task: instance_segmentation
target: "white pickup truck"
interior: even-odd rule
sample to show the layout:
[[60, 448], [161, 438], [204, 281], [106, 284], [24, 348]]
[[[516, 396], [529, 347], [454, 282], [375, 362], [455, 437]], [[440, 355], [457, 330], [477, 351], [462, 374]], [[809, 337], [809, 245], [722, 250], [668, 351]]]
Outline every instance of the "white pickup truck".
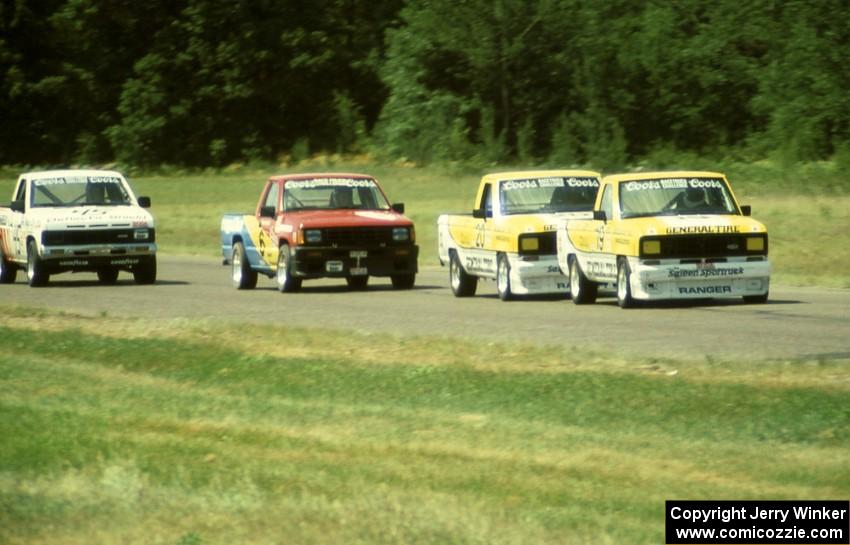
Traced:
[[145, 208], [150, 208], [150, 198], [136, 197], [124, 176], [117, 172], [104, 170], [55, 170], [25, 173], [19, 176], [9, 207], [0, 205], [0, 283], [14, 283], [19, 268], [25, 269], [28, 283], [33, 287], [47, 285], [51, 274], [72, 271], [96, 272], [101, 283], [110, 284], [116, 282], [120, 270], [131, 272], [137, 284], [153, 284], [156, 279], [156, 251], [154, 218]]

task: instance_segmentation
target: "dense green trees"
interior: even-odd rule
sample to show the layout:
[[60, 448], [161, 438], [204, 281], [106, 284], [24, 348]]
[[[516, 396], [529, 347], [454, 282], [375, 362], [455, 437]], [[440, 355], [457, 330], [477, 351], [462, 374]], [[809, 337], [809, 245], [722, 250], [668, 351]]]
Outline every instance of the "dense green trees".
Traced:
[[0, 0], [0, 163], [92, 163], [222, 165], [235, 161], [273, 160], [284, 154], [371, 149], [378, 153], [420, 161], [449, 160], [586, 163], [609, 168], [653, 154], [688, 152], [710, 154], [733, 149], [754, 155], [809, 160], [850, 152], [850, 26], [850, 5], [846, 1], [784, 2], [777, 0], [683, 0], [676, 2], [620, 0], [409, 0], [256, 0], [251, 2], [95, 0]]

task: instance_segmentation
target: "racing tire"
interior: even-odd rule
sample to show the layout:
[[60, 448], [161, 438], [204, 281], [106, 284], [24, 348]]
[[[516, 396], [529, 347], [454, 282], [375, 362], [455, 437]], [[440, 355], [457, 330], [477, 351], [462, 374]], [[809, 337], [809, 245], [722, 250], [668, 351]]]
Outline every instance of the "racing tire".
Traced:
[[583, 273], [576, 257], [571, 255], [569, 258], [569, 268], [570, 292], [573, 303], [578, 305], [595, 303], [598, 290], [598, 285], [588, 279]]
[[10, 284], [15, 282], [18, 268], [16, 264], [6, 260], [1, 250], [0, 252], [0, 284]]
[[235, 242], [233, 245], [230, 262], [231, 262], [231, 275], [232, 283], [235, 288], [240, 290], [249, 289], [254, 289], [257, 284], [258, 273], [251, 268], [246, 253], [244, 246], [241, 242]]
[[405, 274], [401, 275], [395, 275], [391, 276], [391, 280], [393, 288], [397, 290], [408, 290], [413, 288], [415, 283], [415, 274]]
[[497, 289], [499, 296], [502, 301], [512, 301], [515, 297], [511, 290], [510, 277], [510, 264], [506, 255], [504, 254], [499, 254], [497, 261], [497, 276], [496, 281], [497, 285]]
[[743, 299], [746, 304], [763, 304], [767, 303], [769, 296], [769, 292], [764, 293], [766, 294], [761, 295], [743, 296]]
[[455, 297], [467, 297], [474, 296], [476, 292], [478, 283], [478, 277], [469, 274], [464, 270], [457, 253], [453, 251], [450, 255], [449, 271], [450, 285], [453, 293]]
[[46, 285], [49, 281], [50, 275], [45, 272], [43, 262], [37, 252], [36, 244], [34, 240], [30, 240], [27, 245], [27, 279], [30, 287], [41, 287]]
[[[365, 275], [361, 276], [350, 276], [346, 277], [347, 285], [350, 290], [359, 291], [364, 290], [367, 288], [369, 277]], [[393, 285], [395, 286], [395, 282]]]
[[300, 290], [302, 282], [301, 278], [296, 278], [292, 276], [292, 270], [291, 266], [292, 262], [290, 249], [288, 245], [284, 244], [280, 246], [278, 258], [277, 269], [275, 277], [278, 289], [282, 293], [292, 293]]
[[625, 257], [619, 257], [617, 261], [617, 301], [620, 308], [626, 309], [636, 307], [636, 302], [631, 293], [631, 273], [628, 261]]
[[137, 267], [133, 269], [133, 274], [135, 283], [141, 285], [148, 285], [156, 283], [157, 273], [157, 262], [155, 256], [143, 260]]
[[98, 279], [101, 284], [110, 285], [115, 284], [117, 281], [119, 273], [119, 269], [112, 267], [107, 267], [96, 270], [96, 272]]

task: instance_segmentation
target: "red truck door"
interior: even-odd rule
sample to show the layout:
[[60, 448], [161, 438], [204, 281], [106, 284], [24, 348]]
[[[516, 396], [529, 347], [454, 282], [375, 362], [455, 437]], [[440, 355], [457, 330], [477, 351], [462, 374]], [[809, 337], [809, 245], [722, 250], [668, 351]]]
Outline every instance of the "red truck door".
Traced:
[[267, 186], [265, 193], [261, 198], [257, 213], [258, 221], [260, 229], [258, 250], [261, 256], [268, 262], [270, 257], [276, 260], [276, 255], [278, 251], [278, 240], [275, 230], [275, 226], [277, 215], [280, 210], [280, 181], [272, 181]]

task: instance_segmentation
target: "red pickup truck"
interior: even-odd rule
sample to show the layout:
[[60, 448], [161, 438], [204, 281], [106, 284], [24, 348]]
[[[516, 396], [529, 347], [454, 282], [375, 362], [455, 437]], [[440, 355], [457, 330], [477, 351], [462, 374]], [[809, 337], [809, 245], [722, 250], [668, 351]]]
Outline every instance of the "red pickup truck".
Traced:
[[345, 278], [350, 289], [365, 289], [370, 276], [390, 277], [395, 289], [409, 289], [414, 286], [418, 255], [413, 222], [403, 215], [405, 206], [400, 203], [391, 205], [376, 180], [369, 175], [344, 173], [315, 173], [275, 176], [268, 180], [261, 194], [254, 214], [225, 214], [221, 223], [221, 243], [224, 263], [231, 266], [233, 285], [238, 289], [254, 289], [259, 273], [276, 279], [278, 288], [282, 293], [300, 290], [302, 280], [326, 277]]

